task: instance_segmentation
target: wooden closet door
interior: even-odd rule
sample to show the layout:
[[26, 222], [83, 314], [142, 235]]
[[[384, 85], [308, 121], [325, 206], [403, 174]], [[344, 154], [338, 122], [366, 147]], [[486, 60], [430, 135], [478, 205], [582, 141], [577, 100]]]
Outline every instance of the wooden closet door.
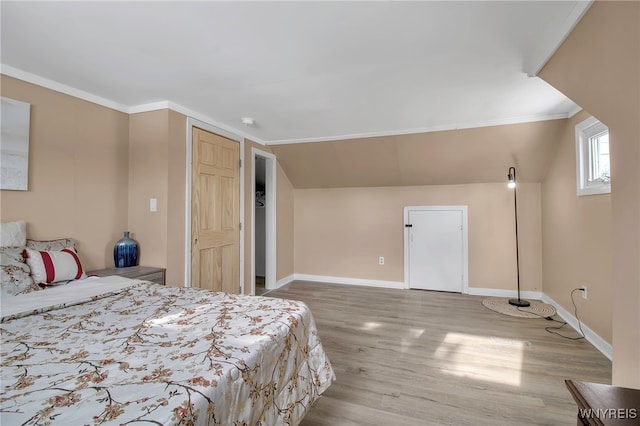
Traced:
[[192, 137], [193, 168], [192, 175], [192, 197], [191, 274], [191, 286], [230, 293], [239, 293], [240, 251], [239, 225], [240, 221], [239, 205], [240, 187], [239, 143], [221, 136], [194, 127]]

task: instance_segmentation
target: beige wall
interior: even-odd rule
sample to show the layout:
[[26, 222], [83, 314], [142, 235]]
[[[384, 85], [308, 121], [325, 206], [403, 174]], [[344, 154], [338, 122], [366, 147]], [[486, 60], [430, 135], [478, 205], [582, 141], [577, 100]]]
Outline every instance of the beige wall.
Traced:
[[541, 72], [541, 77], [597, 117], [609, 127], [611, 148], [612, 192], [613, 300], [612, 304], [613, 320], [612, 336], [613, 350], [613, 384], [640, 388], [640, 269], [640, 166], [640, 27], [640, 2], [595, 2]]
[[[482, 184], [367, 188], [319, 189], [294, 189], [294, 264], [295, 273], [399, 282], [404, 282], [404, 242], [403, 209], [407, 206], [434, 205], [468, 205], [469, 287], [516, 290], [515, 232], [513, 194], [504, 183]], [[520, 184], [518, 189], [521, 289], [541, 292], [541, 235], [540, 184]], [[385, 256], [385, 266], [378, 265], [378, 256]]]
[[276, 280], [284, 279], [294, 273], [294, 190], [292, 185], [284, 171], [279, 163], [277, 163], [276, 178], [277, 183], [276, 194], [277, 199], [276, 224], [277, 230], [276, 234], [277, 256]]
[[[129, 140], [129, 230], [140, 245], [140, 265], [166, 267], [167, 284], [173, 286], [184, 286], [184, 247], [186, 187], [186, 117], [176, 112], [165, 109], [156, 111], [134, 114], [130, 115]], [[151, 198], [157, 198], [157, 212], [149, 212], [149, 203]]]
[[171, 286], [185, 286], [185, 255], [186, 205], [186, 123], [187, 117], [174, 111], [168, 111], [168, 163], [167, 202], [166, 206], [167, 212], [167, 249], [166, 253], [167, 261], [166, 281]]
[[571, 294], [573, 289], [585, 285], [588, 289], [588, 299], [584, 300], [578, 292], [574, 297], [581, 321], [611, 344], [612, 328], [612, 283], [613, 279], [612, 248], [611, 196], [607, 194], [577, 197], [576, 180], [575, 125], [589, 117], [589, 113], [583, 112], [567, 121], [556, 155], [542, 186], [543, 278], [544, 292], [568, 311], [573, 313]]
[[[129, 230], [133, 238], [139, 242], [139, 264], [150, 266], [166, 267], [167, 235], [167, 217], [168, 195], [167, 185], [168, 179], [168, 109], [134, 114], [130, 115], [129, 172]], [[157, 198], [158, 212], [149, 211], [150, 198]]]
[[[186, 116], [168, 109], [129, 115], [3, 75], [1, 82], [2, 95], [31, 104], [29, 191], [0, 191], [1, 221], [27, 220], [29, 237], [43, 239], [70, 237], [76, 239], [83, 265], [89, 270], [113, 266], [113, 246], [127, 229], [140, 245], [140, 264], [167, 268], [167, 285], [183, 286], [185, 270], [186, 137]], [[293, 273], [293, 188], [279, 165], [277, 175], [277, 250], [277, 280]], [[252, 146], [270, 152], [268, 147], [247, 141], [245, 147], [245, 206], [252, 206], [250, 157]], [[250, 278], [250, 208], [245, 221], [245, 281]], [[158, 212], [149, 211], [149, 198], [157, 198]]]
[[564, 120], [543, 121], [457, 130], [323, 142], [276, 145], [270, 146], [295, 188], [370, 187], [429, 185], [450, 185], [474, 183], [491, 183], [504, 181], [509, 166], [514, 165], [518, 167], [518, 180], [522, 182], [541, 182], [546, 173], [554, 151], [559, 132], [564, 127]]
[[85, 269], [90, 270], [113, 265], [113, 246], [127, 228], [128, 148], [128, 128], [129, 118], [126, 114], [3, 75], [0, 81], [1, 95], [31, 104], [29, 176], [29, 191], [0, 191], [1, 221], [24, 220], [28, 223], [28, 236], [35, 239], [51, 239], [63, 237], [73, 237], [77, 242], [78, 250]]

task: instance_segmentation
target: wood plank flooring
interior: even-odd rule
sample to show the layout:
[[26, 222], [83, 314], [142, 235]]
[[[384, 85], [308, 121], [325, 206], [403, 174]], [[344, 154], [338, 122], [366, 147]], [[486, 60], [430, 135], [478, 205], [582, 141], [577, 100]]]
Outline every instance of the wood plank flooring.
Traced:
[[265, 277], [260, 276], [256, 276], [255, 279], [255, 295], [262, 295], [267, 292], [267, 290], [265, 286]]
[[[564, 384], [565, 378], [604, 383], [611, 383], [611, 362], [585, 340], [571, 341], [547, 333], [543, 328], [555, 324], [543, 319], [523, 319], [506, 316], [489, 310], [481, 305], [482, 297], [416, 290], [399, 290], [297, 281], [265, 295], [304, 301], [312, 311], [325, 349], [332, 363], [337, 379], [311, 409], [302, 422], [301, 426], [333, 425], [575, 425], [577, 408]], [[567, 325], [565, 333], [575, 335], [573, 329]]]

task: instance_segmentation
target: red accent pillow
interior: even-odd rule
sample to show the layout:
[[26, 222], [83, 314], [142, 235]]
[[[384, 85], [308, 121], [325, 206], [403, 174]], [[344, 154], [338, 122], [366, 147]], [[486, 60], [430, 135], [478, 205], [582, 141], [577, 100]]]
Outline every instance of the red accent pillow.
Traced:
[[32, 277], [35, 282], [41, 284], [48, 284], [66, 282], [72, 280], [81, 279], [86, 277], [79, 258], [76, 252], [70, 249], [66, 248], [59, 251], [38, 251], [29, 249], [25, 249], [26, 255], [26, 261], [30, 268]]

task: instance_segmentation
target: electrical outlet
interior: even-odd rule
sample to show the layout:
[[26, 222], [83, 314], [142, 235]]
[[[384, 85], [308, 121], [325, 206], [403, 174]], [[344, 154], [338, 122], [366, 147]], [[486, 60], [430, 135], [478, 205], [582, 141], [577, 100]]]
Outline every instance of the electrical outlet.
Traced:
[[379, 265], [384, 265], [384, 262], [385, 260], [383, 256], [380, 256], [379, 259]]
[[586, 300], [587, 299], [588, 299], [587, 287], [585, 286], [583, 286], [579, 289], [581, 290], [582, 298]]

